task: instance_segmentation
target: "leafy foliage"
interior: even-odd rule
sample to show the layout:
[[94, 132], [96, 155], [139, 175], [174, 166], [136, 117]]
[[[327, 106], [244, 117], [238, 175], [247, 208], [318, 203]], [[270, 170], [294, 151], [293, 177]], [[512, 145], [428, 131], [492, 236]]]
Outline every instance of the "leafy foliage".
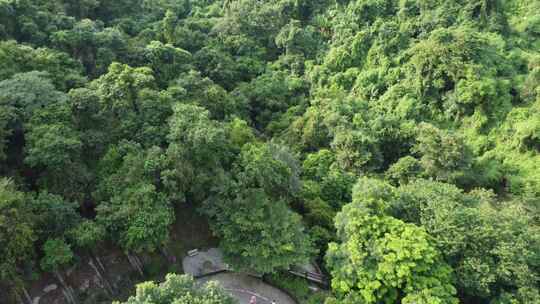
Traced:
[[333, 277], [332, 282], [333, 289], [343, 298], [343, 303], [373, 303], [388, 302], [415, 303], [457, 303], [455, 296], [456, 290], [452, 283], [451, 268], [441, 260], [441, 254], [433, 245], [427, 232], [422, 228], [382, 214], [375, 208], [377, 199], [368, 195], [365, 199], [359, 191], [362, 187], [356, 187], [352, 204], [345, 206], [336, 218], [336, 226], [340, 243], [330, 243], [326, 258]]
[[61, 239], [49, 239], [43, 246], [43, 250], [45, 255], [41, 262], [41, 268], [46, 271], [57, 271], [63, 266], [71, 262], [73, 258], [73, 253], [69, 245], [65, 243], [65, 241]]
[[234, 175], [231, 180], [223, 180], [223, 184], [217, 190], [215, 195], [209, 198], [206, 204], [208, 214], [215, 220], [214, 230], [222, 239], [221, 245], [228, 260], [238, 269], [266, 273], [274, 272], [279, 269], [286, 269], [293, 264], [306, 262], [312, 250], [309, 237], [304, 233], [300, 216], [288, 209], [287, 204], [298, 190], [298, 182], [293, 163], [288, 162], [286, 151], [281, 151], [276, 147], [266, 144], [246, 144], [242, 150], [240, 157], [234, 165]]
[[16, 189], [14, 183], [10, 180], [3, 178], [0, 182], [0, 242], [2, 245], [0, 250], [1, 254], [0, 265], [0, 280], [10, 281], [14, 284], [20, 284], [22, 278], [19, 268], [21, 266], [34, 256], [32, 250], [36, 236], [34, 226], [33, 215], [26, 204], [24, 194]]
[[[462, 303], [537, 303], [539, 295], [540, 105], [540, 6], [537, 1], [511, 0], [272, 0], [134, 0], [0, 0], [0, 284], [18, 293], [31, 272], [56, 271], [80, 260], [77, 255], [113, 244], [128, 252], [146, 253], [168, 245], [177, 216], [189, 205], [205, 215], [229, 262], [238, 269], [273, 273], [314, 258], [333, 275], [334, 287], [327, 303], [453, 303], [457, 296]], [[159, 285], [147, 288], [158, 294]]]
[[[238, 303], [224, 292], [217, 283], [211, 282], [202, 287], [197, 286], [193, 279], [186, 275], [182, 275], [168, 274], [164, 282], [159, 285], [153, 282], [146, 282], [137, 285], [136, 295], [129, 298], [124, 304], [141, 304], [150, 302], [158, 304], [231, 304]], [[120, 302], [112, 302], [115, 304], [120, 304]]]
[[156, 177], [160, 172], [164, 161], [160, 149], [156, 147], [145, 151], [137, 144], [126, 142], [111, 149], [101, 162], [103, 180], [94, 195], [103, 202], [97, 207], [97, 222], [108, 230], [110, 237], [126, 250], [136, 252], [153, 251], [167, 243], [169, 236], [169, 226], [174, 222], [174, 215], [171, 203], [166, 194], [157, 190], [161, 185], [160, 179]]

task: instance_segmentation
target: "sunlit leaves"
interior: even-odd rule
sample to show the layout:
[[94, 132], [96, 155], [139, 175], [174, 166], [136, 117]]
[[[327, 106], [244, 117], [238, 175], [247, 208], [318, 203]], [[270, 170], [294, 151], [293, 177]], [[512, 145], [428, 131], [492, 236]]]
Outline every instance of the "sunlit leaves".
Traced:
[[337, 294], [346, 300], [352, 300], [356, 299], [357, 303], [392, 303], [401, 298], [402, 303], [416, 303], [420, 298], [425, 297], [420, 303], [458, 303], [455, 297], [456, 289], [452, 286], [451, 268], [442, 261], [439, 251], [434, 247], [428, 234], [421, 228], [384, 215], [371, 215], [361, 206], [361, 201], [355, 200], [352, 204], [345, 206], [343, 210], [336, 218], [336, 224], [340, 243], [330, 243], [326, 259], [333, 276], [332, 285]]
[[[145, 304], [150, 302], [157, 304], [234, 304], [238, 302], [230, 297], [217, 283], [213, 282], [200, 286], [190, 277], [185, 275], [168, 274], [164, 282], [159, 284], [152, 282], [145, 282], [137, 285], [136, 294], [122, 304]], [[120, 302], [114, 302], [114, 304], [120, 304]]]

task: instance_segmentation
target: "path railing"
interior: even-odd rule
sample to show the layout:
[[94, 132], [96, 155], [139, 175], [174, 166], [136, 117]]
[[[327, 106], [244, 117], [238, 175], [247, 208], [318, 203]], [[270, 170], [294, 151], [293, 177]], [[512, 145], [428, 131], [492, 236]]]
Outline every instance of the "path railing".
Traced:
[[329, 287], [329, 283], [327, 279], [324, 275], [317, 273], [295, 269], [290, 269], [289, 272], [290, 273], [296, 276], [301, 277], [308, 280], [319, 284], [325, 287]]

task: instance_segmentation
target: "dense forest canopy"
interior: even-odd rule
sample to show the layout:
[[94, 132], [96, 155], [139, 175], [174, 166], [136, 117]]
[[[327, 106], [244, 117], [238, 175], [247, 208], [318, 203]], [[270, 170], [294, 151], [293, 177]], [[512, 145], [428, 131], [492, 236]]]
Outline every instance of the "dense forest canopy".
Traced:
[[[326, 300], [327, 304], [428, 303], [540, 304], [540, 0], [0, 0], [0, 285], [7, 287], [16, 298], [32, 276], [46, 272], [60, 273], [75, 262], [80, 252], [93, 252], [104, 243], [114, 244], [127, 253], [153, 252], [167, 246], [177, 212], [191, 204], [207, 217], [228, 262], [239, 270], [272, 273], [317, 257], [332, 277], [332, 293]], [[170, 276], [162, 286], [148, 284], [140, 289], [167, 289], [169, 284], [194, 284], [186, 277]], [[230, 303], [226, 295], [206, 300], [202, 290], [197, 303]], [[136, 296], [125, 303], [147, 303]], [[184, 297], [176, 303], [196, 303]]]

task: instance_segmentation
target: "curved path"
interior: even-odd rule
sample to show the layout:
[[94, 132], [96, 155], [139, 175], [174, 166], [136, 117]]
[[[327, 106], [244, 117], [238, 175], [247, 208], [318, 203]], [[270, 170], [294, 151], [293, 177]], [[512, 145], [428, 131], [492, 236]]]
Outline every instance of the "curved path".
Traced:
[[257, 304], [271, 304], [272, 299], [278, 304], [297, 304], [292, 298], [282, 291], [265, 283], [261, 280], [244, 274], [225, 272], [198, 279], [200, 282], [217, 281], [222, 285], [224, 289], [230, 293], [234, 297], [239, 300], [239, 304], [248, 304], [252, 296], [257, 297]]

